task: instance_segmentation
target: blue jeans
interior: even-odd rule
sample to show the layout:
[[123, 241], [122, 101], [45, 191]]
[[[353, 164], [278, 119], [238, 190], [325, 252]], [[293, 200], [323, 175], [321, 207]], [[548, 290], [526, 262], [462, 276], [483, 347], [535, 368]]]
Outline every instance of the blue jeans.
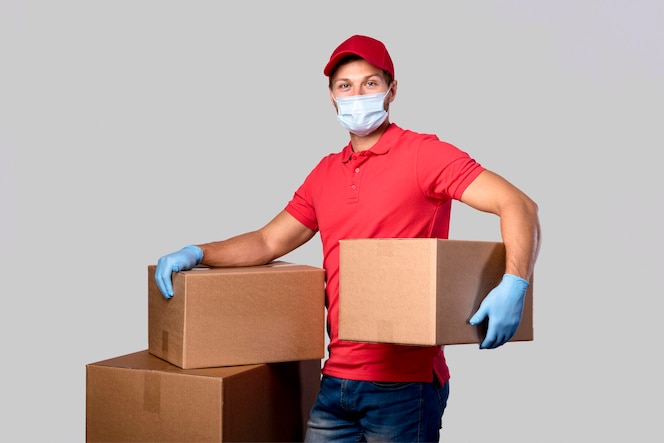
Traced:
[[415, 382], [399, 383], [384, 383], [365, 381], [357, 381], [323, 376], [317, 400], [312, 408], [305, 438], [305, 442], [439, 442], [442, 417], [449, 394], [449, 381], [441, 387], [436, 380], [432, 383]]

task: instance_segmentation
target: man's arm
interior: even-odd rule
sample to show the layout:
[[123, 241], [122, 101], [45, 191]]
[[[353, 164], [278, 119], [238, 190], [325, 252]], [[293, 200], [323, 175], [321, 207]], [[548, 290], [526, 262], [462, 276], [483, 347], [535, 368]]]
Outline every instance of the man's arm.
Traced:
[[466, 189], [462, 195], [461, 201], [478, 210], [494, 214], [500, 217], [500, 226], [501, 234], [506, 251], [506, 266], [505, 273], [515, 275], [527, 280], [531, 278], [539, 251], [541, 235], [537, 204], [520, 190], [499, 175], [487, 170], [481, 173]]
[[490, 171], [483, 171], [467, 188], [462, 195], [461, 201], [476, 209], [498, 215], [500, 219], [500, 229], [506, 252], [506, 264], [505, 273], [499, 285], [490, 291], [468, 322], [474, 325], [478, 324], [488, 318], [488, 326], [485, 338], [480, 345], [480, 349], [492, 349], [502, 345], [511, 339], [516, 332], [521, 321], [525, 295], [530, 283], [536, 260], [539, 252], [541, 236], [537, 205], [526, 194], [498, 175]]
[[224, 240], [198, 245], [204, 253], [201, 263], [211, 266], [249, 266], [265, 264], [290, 252], [305, 243], [313, 237], [315, 232], [305, 226], [285, 210], [281, 212], [266, 225], [258, 230], [249, 232]]
[[188, 270], [200, 263], [210, 266], [251, 266], [265, 264], [293, 250], [311, 239], [315, 233], [285, 211], [282, 211], [263, 228], [232, 237], [226, 240], [197, 245], [186, 246], [180, 250], [164, 256], [159, 259], [155, 274], [155, 280], [164, 297], [169, 298], [173, 297], [172, 273]]

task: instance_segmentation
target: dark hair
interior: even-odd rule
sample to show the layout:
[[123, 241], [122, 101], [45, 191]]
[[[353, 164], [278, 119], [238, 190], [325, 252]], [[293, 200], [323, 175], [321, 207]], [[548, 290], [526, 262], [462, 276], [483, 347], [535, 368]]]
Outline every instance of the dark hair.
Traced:
[[[345, 64], [358, 60], [363, 60], [363, 58], [357, 55], [351, 54], [341, 59], [334, 67], [330, 73], [328, 86], [331, 90], [332, 86], [332, 80], [338, 68]], [[382, 70], [383, 74], [386, 80], [388, 85], [391, 85], [393, 79], [391, 75], [387, 70]]]

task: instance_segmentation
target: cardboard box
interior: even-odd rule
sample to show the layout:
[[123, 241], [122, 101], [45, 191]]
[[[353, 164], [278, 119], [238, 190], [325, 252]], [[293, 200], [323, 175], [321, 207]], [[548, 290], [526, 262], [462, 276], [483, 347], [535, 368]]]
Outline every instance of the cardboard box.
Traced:
[[249, 441], [253, 442], [302, 441], [310, 411], [319, 389], [321, 360], [314, 360], [229, 367], [185, 370], [156, 357], [146, 350], [86, 365], [86, 442], [212, 442]]
[[324, 269], [282, 262], [275, 262], [264, 266], [215, 268], [199, 268], [173, 274], [174, 297], [167, 299], [163, 297], [156, 284], [154, 277], [156, 266], [148, 265], [148, 348], [151, 353], [175, 365], [185, 369], [318, 359], [325, 358], [325, 318]]
[[[501, 280], [505, 270], [505, 249], [503, 243], [496, 242], [432, 239], [361, 239], [340, 241], [340, 285], [339, 336], [342, 340], [428, 346], [480, 343], [486, 335], [487, 322], [474, 326], [467, 323], [484, 298]], [[522, 321], [512, 341], [533, 341], [533, 287], [532, 280], [526, 295]]]

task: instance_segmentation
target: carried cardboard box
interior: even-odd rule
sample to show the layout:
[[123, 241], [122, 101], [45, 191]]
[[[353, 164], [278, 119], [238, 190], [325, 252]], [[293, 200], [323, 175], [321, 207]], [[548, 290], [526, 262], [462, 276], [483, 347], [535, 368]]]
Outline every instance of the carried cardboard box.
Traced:
[[154, 355], [185, 369], [318, 359], [325, 358], [325, 271], [320, 268], [283, 262], [274, 262], [263, 266], [217, 268], [199, 268], [172, 274], [174, 296], [169, 299], [164, 298], [158, 288], [154, 278], [156, 266], [148, 265], [148, 350]]
[[321, 360], [317, 360], [186, 370], [164, 361], [146, 350], [86, 365], [86, 442], [212, 442], [249, 441], [253, 442], [302, 441], [309, 413], [319, 388]]
[[[418, 238], [414, 239], [352, 239], [340, 241], [340, 283], [339, 336], [342, 340], [413, 345], [441, 345], [481, 343], [486, 335], [487, 322], [472, 327], [468, 322], [484, 298], [501, 280], [505, 270], [505, 248], [503, 243], [495, 242]], [[532, 278], [526, 294], [522, 321], [511, 341], [533, 341], [533, 286]]]

